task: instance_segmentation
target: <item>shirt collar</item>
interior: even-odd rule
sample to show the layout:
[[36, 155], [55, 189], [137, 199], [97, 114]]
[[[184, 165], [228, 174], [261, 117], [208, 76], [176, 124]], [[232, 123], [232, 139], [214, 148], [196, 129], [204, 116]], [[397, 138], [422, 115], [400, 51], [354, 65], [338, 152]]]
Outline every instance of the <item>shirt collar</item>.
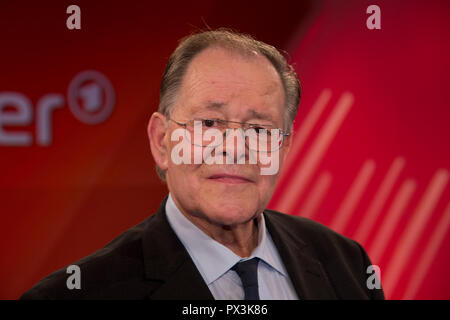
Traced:
[[165, 209], [169, 223], [176, 234], [188, 252], [194, 263], [208, 285], [218, 279], [240, 260], [245, 260], [258, 257], [271, 267], [286, 277], [287, 273], [282, 263], [275, 246], [266, 228], [263, 214], [260, 215], [258, 226], [258, 244], [249, 258], [242, 258], [223, 245], [216, 241], [210, 237], [195, 225], [182, 214], [169, 194]]

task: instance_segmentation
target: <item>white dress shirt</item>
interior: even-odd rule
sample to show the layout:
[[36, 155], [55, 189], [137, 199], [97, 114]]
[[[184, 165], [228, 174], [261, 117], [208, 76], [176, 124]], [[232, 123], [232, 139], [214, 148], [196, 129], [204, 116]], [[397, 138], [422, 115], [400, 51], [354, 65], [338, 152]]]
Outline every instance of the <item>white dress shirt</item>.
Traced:
[[298, 297], [283, 263], [269, 233], [266, 228], [264, 218], [262, 214], [258, 228], [258, 244], [249, 257], [242, 258], [223, 245], [211, 238], [184, 216], [180, 211], [169, 194], [165, 209], [169, 223], [189, 254], [215, 299], [220, 300], [244, 300], [244, 292], [240, 278], [236, 272], [230, 269], [239, 261], [256, 257], [260, 259], [258, 266], [258, 279], [259, 295], [261, 300], [294, 300]]

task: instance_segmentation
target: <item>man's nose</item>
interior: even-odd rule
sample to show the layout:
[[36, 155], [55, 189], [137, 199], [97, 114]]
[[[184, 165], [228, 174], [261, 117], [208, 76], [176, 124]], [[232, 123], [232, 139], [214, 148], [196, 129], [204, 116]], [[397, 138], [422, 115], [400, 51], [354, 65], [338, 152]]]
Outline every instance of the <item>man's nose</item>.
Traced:
[[236, 129], [227, 129], [224, 133], [223, 154], [227, 159], [226, 163], [230, 163], [237, 164], [241, 163], [244, 164], [246, 159], [248, 155], [247, 153], [248, 151], [246, 146], [244, 134], [243, 129], [238, 128]]

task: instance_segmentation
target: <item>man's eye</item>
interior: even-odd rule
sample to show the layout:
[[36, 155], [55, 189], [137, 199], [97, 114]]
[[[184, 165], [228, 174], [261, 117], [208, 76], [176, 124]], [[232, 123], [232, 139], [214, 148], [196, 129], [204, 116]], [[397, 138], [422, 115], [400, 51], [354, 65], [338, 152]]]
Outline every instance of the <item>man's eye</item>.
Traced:
[[203, 121], [203, 125], [206, 127], [212, 127], [216, 126], [217, 122], [216, 120], [210, 119], [206, 119], [204, 120]]
[[253, 127], [253, 128], [259, 136], [260, 135], [270, 135], [270, 131], [265, 128], [261, 127]]

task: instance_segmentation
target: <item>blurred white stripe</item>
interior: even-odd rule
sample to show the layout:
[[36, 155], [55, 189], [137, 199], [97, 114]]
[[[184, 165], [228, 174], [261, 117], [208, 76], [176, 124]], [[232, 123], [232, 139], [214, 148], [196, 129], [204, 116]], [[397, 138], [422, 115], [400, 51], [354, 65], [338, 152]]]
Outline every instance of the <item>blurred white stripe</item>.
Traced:
[[291, 166], [294, 162], [298, 160], [298, 155], [307, 139], [314, 126], [331, 98], [331, 90], [327, 89], [324, 89], [312, 107], [306, 118], [305, 118], [301, 124], [298, 132], [293, 136], [292, 145], [287, 158], [286, 162], [283, 167], [287, 169], [283, 171], [279, 180], [281, 181], [286, 178], [290, 176], [288, 172]]
[[276, 206], [279, 211], [287, 213], [291, 213], [297, 202], [316, 170], [320, 162], [323, 157], [336, 133], [349, 111], [353, 103], [354, 99], [353, 95], [347, 91], [341, 97], [329, 118], [320, 132], [300, 165], [294, 171], [288, 173], [293, 175], [293, 182], [287, 185], [284, 189], [286, 191], [281, 197], [280, 203]]
[[305, 203], [302, 207], [296, 214], [305, 217], [311, 218], [315, 213], [317, 208], [320, 204], [328, 189], [331, 183], [332, 178], [330, 172], [326, 172], [321, 174], [319, 178], [315, 183], [310, 193], [305, 201]]
[[395, 288], [396, 284], [408, 262], [411, 255], [427, 223], [430, 218], [435, 207], [448, 181], [449, 175], [447, 171], [443, 169], [441, 169], [436, 172], [428, 186], [417, 208], [412, 216], [395, 248], [392, 258], [386, 268], [384, 279], [384, 287], [387, 294], [391, 294]]
[[410, 179], [403, 183], [395, 197], [381, 225], [378, 229], [374, 240], [371, 245], [372, 250], [369, 248], [370, 257], [373, 263], [378, 264], [395, 230], [407, 204], [408, 204], [413, 193], [416, 188], [416, 183]]
[[410, 300], [415, 298], [420, 287], [433, 261], [434, 261], [439, 248], [450, 226], [450, 202], [446, 208], [443, 215], [439, 221], [436, 228], [433, 233], [429, 241], [417, 267], [415, 269], [408, 286], [402, 299]]
[[364, 216], [358, 228], [354, 237], [357, 241], [364, 245], [366, 242], [369, 235], [379, 216], [380, 212], [384, 205], [400, 173], [404, 166], [405, 162], [404, 158], [397, 157], [393, 162], [386, 175], [375, 196], [370, 204], [367, 212]]
[[333, 222], [331, 224], [331, 228], [339, 232], [343, 232], [347, 225], [354, 210], [372, 177], [375, 169], [375, 163], [372, 159], [365, 161], [357, 176], [351, 186], [339, 208], [335, 214]]

